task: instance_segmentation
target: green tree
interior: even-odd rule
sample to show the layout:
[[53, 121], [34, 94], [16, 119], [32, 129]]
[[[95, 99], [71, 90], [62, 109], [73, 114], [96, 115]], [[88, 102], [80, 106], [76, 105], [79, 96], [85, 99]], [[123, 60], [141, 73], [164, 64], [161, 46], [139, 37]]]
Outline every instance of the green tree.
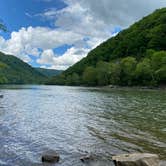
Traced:
[[6, 77], [4, 76], [0, 76], [0, 84], [4, 84], [8, 83], [8, 81]]
[[166, 66], [164, 66], [162, 67], [156, 71], [155, 72], [156, 75], [158, 79], [158, 82], [161, 84], [166, 84]]
[[151, 63], [152, 67], [155, 72], [155, 78], [157, 79], [159, 83], [163, 83], [166, 82], [166, 51], [157, 51], [159, 52], [155, 52], [151, 57]]
[[154, 72], [152, 68], [150, 59], [146, 58], [145, 57], [142, 61], [137, 64], [136, 68], [136, 72], [135, 72], [137, 80], [137, 83], [143, 85], [148, 85], [153, 84], [153, 86], [156, 82], [154, 78]]
[[101, 61], [100, 60], [97, 64], [96, 68], [97, 76], [97, 83], [99, 86], [108, 85], [109, 84], [110, 76], [110, 67], [109, 63]]
[[80, 78], [78, 74], [77, 73], [73, 73], [72, 76], [72, 84], [75, 85], [80, 85]]
[[50, 79], [45, 83], [48, 84], [52, 84], [61, 85], [65, 85], [66, 81], [66, 78], [64, 74], [60, 74], [62, 75], [55, 76]]
[[78, 74], [76, 73], [71, 74], [73, 75], [68, 75], [66, 79], [66, 85], [80, 85], [80, 78]]
[[73, 81], [72, 83], [72, 75], [68, 75], [66, 78], [65, 84], [68, 85], [72, 85]]
[[8, 65], [2, 62], [0, 62], [0, 70], [5, 69], [3, 68], [8, 68]]
[[152, 29], [148, 35], [149, 39], [150, 37], [151, 39], [149, 42], [148, 47], [153, 49], [160, 50], [164, 50], [166, 45], [166, 24], [161, 24], [157, 26]]
[[125, 85], [132, 85], [134, 78], [136, 66], [137, 62], [135, 58], [133, 57], [127, 57], [122, 59], [120, 64], [121, 66], [121, 83]]
[[151, 57], [156, 51], [152, 49], [147, 49], [145, 55], [146, 58], [151, 58]]
[[84, 83], [89, 86], [93, 86], [97, 85], [97, 73], [95, 68], [93, 67], [87, 67], [84, 72], [82, 78]]
[[166, 65], [166, 51], [160, 51], [153, 53], [153, 55], [151, 57], [151, 64], [153, 69], [156, 70], [157, 70], [161, 67]]
[[116, 85], [120, 85], [120, 80], [121, 70], [120, 63], [118, 62], [113, 62], [115, 63], [111, 62], [110, 65], [110, 83]]

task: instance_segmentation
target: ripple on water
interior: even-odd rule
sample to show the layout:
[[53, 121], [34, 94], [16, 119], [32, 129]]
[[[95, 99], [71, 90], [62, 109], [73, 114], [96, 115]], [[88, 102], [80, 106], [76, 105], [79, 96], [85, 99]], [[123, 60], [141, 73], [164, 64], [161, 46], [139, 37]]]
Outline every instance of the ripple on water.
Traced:
[[166, 93], [159, 91], [143, 91], [127, 89], [127, 90], [118, 89], [114, 90], [98, 88], [68, 87], [47, 86], [9, 86], [0, 91], [6, 96], [0, 102], [0, 147], [0, 165], [6, 165], [10, 166], [17, 165], [42, 165], [40, 160], [42, 154], [48, 150], [52, 150], [56, 151], [61, 155], [60, 166], [83, 166], [79, 158], [88, 152], [97, 156], [97, 160], [88, 165], [111, 165], [110, 156], [120, 153], [133, 152], [149, 152], [158, 153], [162, 159], [165, 159], [166, 153], [166, 106], [165, 102], [166, 98]]

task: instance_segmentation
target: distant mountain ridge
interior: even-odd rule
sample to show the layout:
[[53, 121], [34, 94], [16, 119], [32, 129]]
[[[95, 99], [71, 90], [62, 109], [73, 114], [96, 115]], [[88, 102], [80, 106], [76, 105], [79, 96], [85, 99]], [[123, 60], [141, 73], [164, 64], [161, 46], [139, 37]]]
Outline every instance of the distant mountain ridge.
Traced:
[[35, 68], [36, 70], [45, 76], [48, 77], [56, 76], [62, 73], [64, 71], [62, 70], [51, 69], [39, 68]]

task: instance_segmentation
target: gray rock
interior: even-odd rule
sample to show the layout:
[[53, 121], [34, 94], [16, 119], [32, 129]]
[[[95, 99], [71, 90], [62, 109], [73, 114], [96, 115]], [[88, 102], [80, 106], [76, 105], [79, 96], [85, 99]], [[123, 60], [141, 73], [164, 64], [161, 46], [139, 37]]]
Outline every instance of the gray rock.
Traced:
[[111, 88], [117, 88], [117, 86], [115, 85], [110, 84], [108, 87]]
[[53, 154], [49, 154], [43, 155], [41, 159], [43, 163], [44, 162], [55, 163], [59, 162], [60, 158], [61, 157], [57, 154], [55, 153]]
[[82, 157], [79, 159], [83, 162], [86, 162], [94, 160], [94, 157], [91, 155], [87, 155]]
[[131, 154], [124, 154], [116, 156], [113, 156], [112, 159], [114, 162], [116, 166], [159, 166], [159, 159], [158, 155], [154, 154], [144, 153], [135, 153]]
[[0, 95], [0, 98], [3, 98], [3, 95]]

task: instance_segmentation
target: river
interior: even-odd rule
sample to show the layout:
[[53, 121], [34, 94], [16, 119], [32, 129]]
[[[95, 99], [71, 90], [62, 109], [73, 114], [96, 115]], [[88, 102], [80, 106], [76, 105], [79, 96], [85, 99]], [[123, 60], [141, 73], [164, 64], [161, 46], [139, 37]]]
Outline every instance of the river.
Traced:
[[[102, 88], [71, 87], [59, 86], [45, 86], [23, 85], [0, 86], [0, 94], [4, 96], [0, 101], [0, 165], [13, 166], [31, 166], [42, 165], [41, 160], [41, 155], [47, 151], [52, 150], [58, 152], [61, 158], [57, 166], [80, 166], [84, 165], [107, 166], [111, 166], [111, 156], [115, 154], [134, 152], [148, 152], [158, 154], [164, 163], [166, 159], [166, 91], [162, 90], [146, 90], [123, 88], [116, 89]], [[84, 164], [78, 159], [85, 154], [90, 153], [96, 156], [96, 160], [90, 163]]]

